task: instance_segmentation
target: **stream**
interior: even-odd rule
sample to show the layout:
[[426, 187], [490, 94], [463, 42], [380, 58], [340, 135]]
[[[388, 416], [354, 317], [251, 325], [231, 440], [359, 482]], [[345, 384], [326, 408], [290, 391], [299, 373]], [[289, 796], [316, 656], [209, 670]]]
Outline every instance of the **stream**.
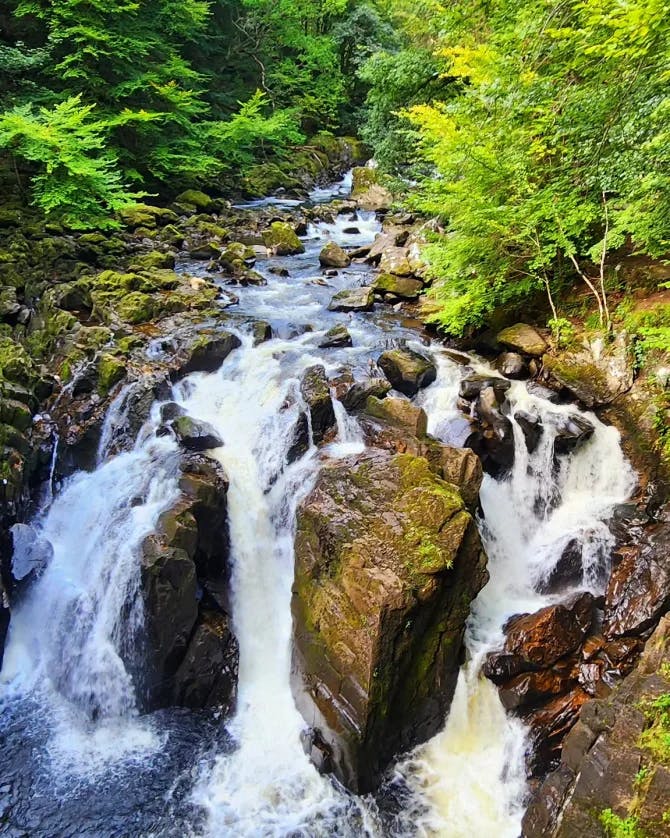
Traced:
[[[294, 426], [302, 407], [299, 382], [305, 369], [320, 362], [330, 378], [347, 368], [361, 378], [384, 349], [402, 344], [434, 356], [438, 379], [417, 397], [429, 417], [429, 432], [447, 441], [464, 367], [450, 360], [439, 344], [425, 344], [415, 323], [379, 303], [371, 313], [332, 313], [326, 307], [337, 290], [370, 283], [373, 270], [356, 262], [324, 282], [317, 255], [329, 239], [350, 248], [370, 243], [381, 228], [373, 213], [309, 225], [303, 255], [259, 260], [256, 267], [268, 284], [237, 289], [239, 304], [227, 312], [226, 328], [237, 332], [242, 342], [216, 373], [193, 373], [174, 387], [172, 397], [191, 415], [214, 426], [225, 444], [211, 453], [228, 472], [233, 621], [241, 652], [237, 713], [224, 724], [215, 714], [174, 708], [143, 715], [138, 712], [131, 673], [143, 626], [137, 553], [141, 543], [176, 497], [179, 450], [172, 437], [156, 436], [160, 405], [155, 405], [132, 450], [107, 458], [104, 438], [96, 471], [74, 474], [53, 498], [49, 495], [32, 523], [53, 551], [47, 567], [14, 608], [0, 686], [3, 769], [0, 785], [0, 819], [8, 836], [175, 836], [421, 836], [517, 838], [524, 806], [526, 730], [521, 722], [505, 713], [495, 687], [478, 673], [488, 651], [502, 646], [504, 622], [513, 614], [535, 610], [557, 599], [536, 593], [535, 584], [552, 570], [572, 538], [583, 544], [583, 586], [599, 594], [613, 540], [605, 521], [632, 490], [635, 477], [621, 450], [618, 432], [587, 413], [596, 430], [589, 441], [554, 467], [552, 430], [562, 413], [578, 411], [529, 394], [523, 382], [514, 382], [507, 396], [513, 406], [541, 415], [546, 432], [531, 456], [515, 421], [515, 468], [504, 480], [483, 479], [480, 530], [489, 558], [490, 581], [475, 601], [466, 634], [467, 655], [445, 727], [436, 737], [401, 759], [378, 794], [359, 799], [316, 772], [303, 751], [299, 735], [305, 724], [294, 704], [290, 683], [291, 598], [295, 509], [311, 488], [324, 458], [345, 456], [364, 449], [356, 423], [337, 402], [338, 440], [286, 464]], [[352, 337], [353, 347], [318, 349], [325, 331], [344, 322]], [[254, 347], [249, 321], [262, 319], [272, 324], [274, 339]], [[348, 194], [349, 181], [314, 193], [317, 202]], [[184, 261], [177, 268], [197, 275], [202, 264]], [[490, 372], [485, 363], [473, 357], [474, 370]], [[287, 268], [284, 278], [271, 269]]]

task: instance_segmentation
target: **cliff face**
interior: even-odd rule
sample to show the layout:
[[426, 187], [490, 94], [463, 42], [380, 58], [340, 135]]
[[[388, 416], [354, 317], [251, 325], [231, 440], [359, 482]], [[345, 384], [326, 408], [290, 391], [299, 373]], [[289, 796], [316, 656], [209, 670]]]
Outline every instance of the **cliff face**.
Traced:
[[559, 767], [546, 778], [528, 808], [523, 825], [523, 838], [604, 838], [609, 835], [637, 838], [658, 838], [670, 835], [670, 616], [664, 616], [649, 640], [637, 667], [607, 698], [588, 701], [582, 708], [577, 722], [565, 740]]

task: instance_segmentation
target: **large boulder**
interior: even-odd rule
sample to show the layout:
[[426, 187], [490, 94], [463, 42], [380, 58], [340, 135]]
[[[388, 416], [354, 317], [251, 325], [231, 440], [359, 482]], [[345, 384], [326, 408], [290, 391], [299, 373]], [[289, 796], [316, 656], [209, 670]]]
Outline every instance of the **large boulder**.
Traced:
[[368, 415], [386, 422], [394, 426], [405, 429], [418, 438], [424, 437], [427, 433], [427, 416], [424, 410], [406, 399], [396, 398], [387, 398], [379, 399], [374, 396], [368, 396], [365, 411]]
[[390, 294], [403, 299], [416, 299], [423, 289], [423, 283], [419, 280], [404, 276], [399, 276], [388, 273], [380, 273], [376, 279], [373, 287], [376, 293]]
[[338, 324], [326, 332], [319, 344], [319, 348], [333, 348], [348, 347], [352, 346], [352, 337], [344, 324]]
[[327, 747], [334, 772], [351, 789], [362, 793], [373, 788], [393, 756], [432, 736], [441, 727], [455, 687], [470, 602], [487, 580], [486, 561], [474, 523], [456, 487], [438, 478], [424, 458], [369, 449], [364, 454], [327, 464], [298, 512], [293, 606], [295, 633], [294, 659], [304, 690], [297, 690], [296, 699], [305, 718], [317, 728]]
[[210, 333], [203, 333], [178, 353], [172, 375], [173, 380], [177, 380], [194, 372], [212, 372], [218, 369], [230, 353], [241, 345], [239, 337], [233, 333], [223, 330]]
[[627, 338], [622, 333], [610, 344], [605, 344], [600, 340], [595, 340], [578, 351], [565, 353], [558, 356], [544, 355], [543, 362], [545, 372], [549, 374], [553, 380], [566, 389], [588, 408], [593, 408], [610, 404], [629, 391], [634, 383], [633, 353]]
[[409, 261], [407, 249], [401, 247], [389, 247], [383, 251], [379, 265], [380, 271], [384, 274], [389, 274], [402, 277], [408, 277], [412, 275], [413, 271]]
[[305, 250], [304, 246], [293, 229], [288, 223], [282, 222], [273, 222], [269, 229], [263, 231], [262, 235], [264, 244], [270, 253], [277, 256], [285, 256], [303, 253]]
[[[236, 687], [237, 651], [236, 642], [230, 631], [224, 632], [221, 625], [227, 624], [227, 591], [229, 575], [229, 541], [227, 517], [227, 477], [217, 461], [192, 453], [183, 459], [179, 484], [180, 493], [174, 504], [161, 515], [155, 532], [146, 538], [140, 551], [141, 583], [145, 616], [144, 638], [146, 659], [139, 677], [143, 705], [148, 710], [178, 702], [193, 707], [210, 706], [210, 699], [217, 704], [232, 703]], [[221, 680], [226, 677], [222, 670], [214, 671], [212, 663], [218, 656], [229, 662], [227, 688]], [[210, 614], [201, 613], [203, 590], [207, 592]], [[214, 623], [218, 626], [219, 645], [215, 648], [212, 633]]]
[[214, 427], [208, 423], [183, 414], [174, 419], [171, 423], [171, 427], [179, 444], [184, 448], [190, 451], [204, 451], [222, 446], [223, 441]]
[[518, 352], [527, 355], [538, 357], [542, 356], [548, 349], [548, 345], [546, 341], [535, 328], [527, 324], [519, 323], [502, 330], [496, 337], [498, 343], [514, 352]]
[[386, 378], [368, 378], [363, 380], [354, 382], [340, 398], [345, 408], [349, 412], [355, 412], [363, 409], [366, 405], [368, 398], [372, 396], [378, 399], [383, 399], [391, 389], [391, 384]]
[[392, 193], [386, 187], [379, 183], [379, 176], [377, 170], [367, 167], [355, 167], [353, 171], [352, 191], [351, 195], [362, 209], [370, 211], [384, 211], [390, 209], [393, 201]]
[[385, 351], [379, 358], [377, 362], [394, 389], [410, 397], [416, 394], [420, 389], [428, 386], [436, 380], [437, 372], [435, 364], [432, 359], [412, 350], [404, 348]]
[[319, 261], [322, 267], [337, 268], [344, 268], [350, 266], [351, 259], [341, 246], [334, 242], [329, 241], [322, 249], [319, 255]]
[[329, 311], [343, 312], [368, 311], [372, 309], [374, 302], [374, 293], [372, 287], [365, 286], [363, 287], [357, 287], [343, 290], [334, 295], [328, 307]]

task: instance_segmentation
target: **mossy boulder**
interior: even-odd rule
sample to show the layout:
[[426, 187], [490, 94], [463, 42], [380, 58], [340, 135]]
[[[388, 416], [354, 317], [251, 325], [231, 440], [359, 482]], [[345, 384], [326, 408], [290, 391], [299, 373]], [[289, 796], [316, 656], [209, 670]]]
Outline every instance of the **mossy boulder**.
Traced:
[[347, 312], [356, 311], [368, 311], [372, 309], [374, 304], [374, 294], [372, 286], [365, 286], [356, 288], [344, 289], [333, 296], [328, 306], [329, 311]]
[[253, 198], [258, 198], [273, 194], [279, 190], [303, 192], [303, 185], [301, 181], [275, 163], [265, 163], [250, 167], [242, 180], [242, 187], [245, 194]]
[[423, 282], [412, 278], [399, 276], [388, 273], [382, 273], [377, 276], [374, 285], [375, 292], [385, 294], [390, 294], [403, 299], [415, 299], [419, 296], [423, 289]]
[[154, 317], [155, 311], [154, 301], [151, 295], [139, 291], [135, 291], [124, 295], [118, 302], [117, 310], [121, 319], [131, 324], [138, 324], [148, 322]]
[[513, 351], [532, 356], [539, 357], [543, 355], [547, 350], [548, 346], [547, 342], [534, 327], [524, 323], [518, 323], [500, 331], [497, 335], [497, 340], [499, 344]]
[[295, 631], [294, 661], [306, 690], [296, 696], [301, 711], [327, 744], [336, 776], [349, 788], [360, 793], [372, 790], [392, 758], [433, 735], [441, 727], [455, 687], [470, 603], [487, 580], [486, 561], [474, 523], [456, 487], [440, 479], [422, 457], [371, 450], [361, 455], [327, 464], [298, 513], [293, 611]]
[[337, 268], [343, 268], [348, 267], [351, 263], [351, 259], [344, 249], [335, 242], [329, 241], [322, 249], [319, 255], [319, 261], [322, 267]]
[[124, 225], [131, 229], [146, 228], [154, 228], [158, 225], [164, 225], [174, 223], [178, 217], [172, 210], [166, 208], [153, 206], [141, 203], [138, 203], [124, 208], [119, 211], [119, 216]]
[[424, 410], [406, 399], [394, 398], [385, 398], [381, 399], [369, 395], [365, 408], [365, 413], [390, 424], [405, 429], [418, 438], [424, 437], [427, 433], [427, 416]]
[[282, 256], [298, 254], [306, 252], [304, 246], [290, 225], [284, 222], [273, 222], [269, 229], [263, 231], [262, 235], [265, 246], [273, 255]]
[[357, 202], [362, 209], [374, 211], [382, 211], [390, 209], [393, 201], [392, 193], [380, 181], [380, 176], [378, 170], [367, 167], [355, 167], [353, 171], [352, 191], [351, 195]]
[[177, 205], [185, 205], [201, 212], [208, 213], [216, 212], [219, 206], [218, 202], [202, 191], [191, 189], [179, 194], [176, 199]]
[[140, 271], [144, 269], [173, 269], [175, 266], [175, 259], [173, 254], [154, 250], [134, 257], [130, 266], [130, 270]]
[[126, 364], [123, 359], [109, 353], [103, 353], [100, 357], [98, 363], [98, 392], [104, 396], [118, 383], [126, 376]]
[[418, 352], [405, 348], [385, 351], [379, 358], [377, 363], [393, 387], [395, 389], [407, 396], [414, 396], [421, 389], [435, 381], [437, 372], [434, 361]]

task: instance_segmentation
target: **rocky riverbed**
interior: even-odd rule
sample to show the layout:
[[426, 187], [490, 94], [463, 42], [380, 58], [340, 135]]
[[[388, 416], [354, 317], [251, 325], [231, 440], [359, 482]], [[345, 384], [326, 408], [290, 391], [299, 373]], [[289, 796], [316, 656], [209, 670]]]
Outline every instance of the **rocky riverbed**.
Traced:
[[[431, 805], [411, 769], [390, 780], [394, 760], [439, 733], [467, 655], [497, 687], [503, 708], [521, 719], [529, 784], [507, 796], [500, 834], [513, 835], [527, 801], [526, 835], [548, 834], [579, 797], [575, 778], [609, 728], [593, 728], [590, 744], [566, 754], [562, 743], [590, 724], [594, 708], [654, 699], [636, 664], [670, 603], [665, 476], [642, 434], [629, 433], [640, 418], [638, 388], [626, 339], [563, 353], [546, 330], [515, 321], [470, 346], [443, 347], [422, 324], [422, 295], [429, 282], [420, 248], [431, 225], [408, 214], [390, 211], [390, 197], [366, 170], [355, 171], [352, 196], [319, 189], [307, 204], [282, 195], [270, 203], [239, 206], [190, 190], [168, 207], [138, 205], [115, 236], [9, 229], [1, 250], [10, 275], [1, 349], [5, 503], [3, 507], [3, 637], [10, 628], [4, 674], [10, 759], [3, 822], [17, 834], [62, 834], [85, 813], [95, 835], [125, 834], [128, 813], [104, 827], [86, 805], [82, 775], [61, 816], [53, 812], [22, 742], [50, 741], [44, 760], [58, 766], [55, 730], [90, 743], [97, 731], [132, 730], [130, 757], [113, 768], [121, 789], [131, 761], [137, 759], [151, 795], [171, 793], [168, 819], [148, 806], [141, 788], [130, 795], [142, 812], [133, 834], [182, 834], [187, 823], [215, 834], [330, 834], [337, 821], [346, 834], [410, 834]], [[511, 598], [485, 643], [465, 631], [473, 603], [481, 627], [488, 575], [506, 555], [489, 496], [513, 497], [515, 482], [524, 487], [524, 549], [535, 544], [537, 562], [521, 566], [523, 595]], [[582, 475], [600, 498], [583, 521], [567, 509]], [[310, 763], [358, 794], [383, 789], [375, 804], [338, 792]], [[634, 798], [624, 792], [601, 805], [625, 818]], [[46, 646], [32, 623], [46, 607], [54, 640]], [[31, 666], [49, 683], [50, 698], [25, 680]], [[618, 426], [638, 480], [620, 454], [619, 437], [602, 422]], [[649, 763], [650, 790], [662, 781], [662, 760]], [[37, 808], [27, 806], [24, 789], [37, 782]], [[70, 600], [59, 594], [65, 578], [77, 580]], [[269, 812], [263, 795], [249, 796], [255, 782], [274, 800]], [[597, 814], [588, 834], [606, 834]], [[77, 551], [82, 558], [75, 574], [69, 563]], [[221, 733], [213, 719], [233, 719]], [[546, 544], [535, 535], [550, 523]]]

